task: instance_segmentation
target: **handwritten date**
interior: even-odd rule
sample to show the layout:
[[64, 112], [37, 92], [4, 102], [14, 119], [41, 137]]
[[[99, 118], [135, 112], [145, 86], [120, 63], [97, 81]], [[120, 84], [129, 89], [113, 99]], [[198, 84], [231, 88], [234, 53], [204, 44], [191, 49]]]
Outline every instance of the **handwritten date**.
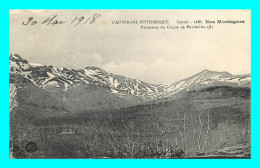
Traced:
[[76, 17], [71, 20], [67, 19], [58, 19], [58, 15], [54, 15], [53, 17], [49, 17], [43, 21], [41, 22], [38, 21], [32, 17], [29, 17], [26, 21], [22, 22], [22, 25], [27, 26], [32, 26], [37, 24], [48, 25], [54, 25], [69, 24], [73, 25], [75, 27], [80, 24], [94, 24], [101, 15], [102, 14], [94, 14], [90, 16], [86, 16]]

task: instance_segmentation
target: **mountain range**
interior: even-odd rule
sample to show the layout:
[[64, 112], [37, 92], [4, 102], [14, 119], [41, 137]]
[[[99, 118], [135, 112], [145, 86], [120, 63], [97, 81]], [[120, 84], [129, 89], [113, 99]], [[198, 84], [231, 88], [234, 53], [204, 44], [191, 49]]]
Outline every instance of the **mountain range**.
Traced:
[[[53, 66], [49, 66], [31, 63], [17, 54], [10, 54], [10, 100], [13, 94], [16, 94], [21, 97], [21, 102], [29, 104], [34, 104], [38, 106], [54, 107], [69, 111], [77, 111], [92, 110], [111, 107], [114, 108], [118, 108], [125, 107], [174, 96], [179, 92], [196, 90], [213, 86], [251, 87], [251, 74], [241, 75], [233, 75], [227, 72], [220, 72], [205, 70], [183, 80], [169, 84], [150, 84], [136, 79], [132, 79], [120, 75], [116, 75], [105, 71], [98, 67], [88, 66], [84, 69], [57, 68]], [[13, 102], [15, 102], [19, 104], [19, 100]]]

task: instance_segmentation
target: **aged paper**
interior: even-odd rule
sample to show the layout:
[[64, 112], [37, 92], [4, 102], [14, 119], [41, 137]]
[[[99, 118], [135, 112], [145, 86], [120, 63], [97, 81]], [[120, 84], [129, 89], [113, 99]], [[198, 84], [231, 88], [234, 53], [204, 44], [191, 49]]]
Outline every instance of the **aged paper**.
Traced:
[[10, 158], [251, 158], [251, 10], [245, 10], [10, 10], [10, 54], [9, 58], [10, 68]]

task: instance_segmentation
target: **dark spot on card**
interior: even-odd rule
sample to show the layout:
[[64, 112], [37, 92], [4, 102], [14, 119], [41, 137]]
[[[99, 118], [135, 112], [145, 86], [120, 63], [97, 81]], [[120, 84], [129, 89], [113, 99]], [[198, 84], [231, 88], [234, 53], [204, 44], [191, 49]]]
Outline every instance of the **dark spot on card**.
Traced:
[[28, 152], [35, 152], [37, 149], [37, 144], [34, 142], [31, 141], [27, 143], [25, 147], [25, 150]]

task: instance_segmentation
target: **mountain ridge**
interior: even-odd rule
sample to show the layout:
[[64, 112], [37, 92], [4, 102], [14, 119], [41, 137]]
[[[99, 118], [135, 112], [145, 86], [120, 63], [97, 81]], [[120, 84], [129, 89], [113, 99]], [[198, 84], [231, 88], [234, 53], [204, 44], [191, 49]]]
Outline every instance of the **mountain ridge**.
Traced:
[[184, 90], [188, 90], [218, 85], [239, 86], [245, 86], [250, 87], [251, 81], [251, 74], [241, 75], [233, 75], [228, 72], [221, 72], [206, 70], [204, 70], [192, 76], [170, 84], [160, 84], [162, 85], [146, 83], [140, 80], [128, 78], [128, 77], [113, 74], [105, 71], [98, 67], [92, 66], [88, 66], [83, 69], [59, 68], [49, 65], [49, 66], [32, 63], [30, 63], [17, 54], [10, 54], [10, 74], [20, 74], [29, 80], [38, 87], [46, 90], [55, 88], [59, 88], [65, 92], [78, 85], [92, 85], [102, 87], [111, 93], [122, 97], [130, 95], [138, 97], [146, 101], [153, 100], [159, 98], [172, 96], [177, 93]]

